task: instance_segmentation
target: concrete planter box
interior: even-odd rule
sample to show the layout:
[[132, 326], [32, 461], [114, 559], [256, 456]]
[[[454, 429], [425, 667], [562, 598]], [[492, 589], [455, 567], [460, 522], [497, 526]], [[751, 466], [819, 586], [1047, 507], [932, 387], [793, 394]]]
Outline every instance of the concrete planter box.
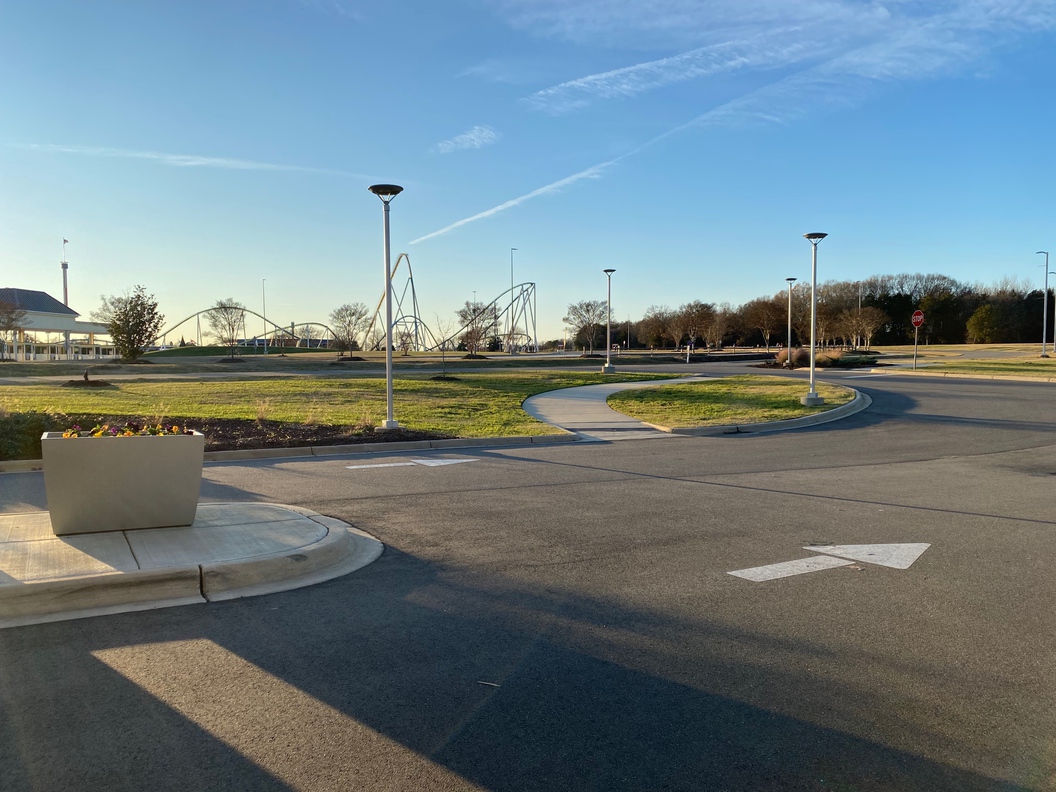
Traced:
[[200, 487], [204, 449], [204, 436], [197, 432], [191, 435], [63, 438], [61, 433], [49, 432], [42, 435], [42, 453], [47, 503], [54, 535], [191, 525], [195, 518]]

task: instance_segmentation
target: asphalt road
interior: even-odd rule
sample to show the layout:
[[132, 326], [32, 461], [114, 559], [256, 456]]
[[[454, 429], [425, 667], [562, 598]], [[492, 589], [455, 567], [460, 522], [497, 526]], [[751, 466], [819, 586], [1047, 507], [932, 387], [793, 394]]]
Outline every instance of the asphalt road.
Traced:
[[[1056, 586], [1056, 528], [1051, 487], [1056, 470], [1056, 390], [1044, 384], [858, 375], [847, 381], [872, 396], [872, 408], [844, 421], [785, 433], [423, 453], [207, 465], [203, 499], [270, 501], [303, 506], [350, 522], [382, 539], [387, 551], [373, 565], [332, 583], [265, 597], [0, 631], [0, 790], [178, 790], [261, 789], [448, 790], [1039, 790], [1056, 788]], [[730, 571], [810, 556], [804, 545], [931, 543], [909, 570], [860, 564], [758, 583], [728, 575]], [[40, 474], [10, 474], [0, 484], [6, 510], [44, 507]], [[347, 467], [413, 459], [472, 459], [446, 466]]]

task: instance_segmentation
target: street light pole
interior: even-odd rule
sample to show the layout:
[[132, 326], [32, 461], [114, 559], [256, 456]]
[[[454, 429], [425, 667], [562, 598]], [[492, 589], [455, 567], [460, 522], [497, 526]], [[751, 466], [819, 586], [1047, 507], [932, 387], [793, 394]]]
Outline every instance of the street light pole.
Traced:
[[[66, 255], [66, 246], [69, 242], [64, 237], [63, 242], [63, 255], [60, 263], [63, 277], [63, 304], [68, 307], [69, 306], [68, 297], [68, 263]], [[64, 341], [66, 357], [68, 361], [71, 357], [70, 336], [70, 331], [64, 331]]]
[[262, 309], [263, 331], [264, 353], [266, 356], [268, 353], [266, 333], [267, 318], [266, 320], [266, 295], [265, 286], [266, 278], [262, 278]]
[[791, 313], [792, 309], [792, 286], [798, 279], [794, 277], [790, 277], [785, 279], [788, 284], [788, 300], [787, 325], [786, 367], [790, 369], [794, 368], [791, 351], [792, 345], [791, 343], [792, 319]]
[[801, 398], [801, 403], [806, 406], [816, 406], [824, 403], [824, 398], [819, 396], [816, 391], [815, 371], [816, 367], [816, 319], [817, 309], [816, 281], [817, 259], [817, 244], [826, 237], [827, 233], [813, 232], [802, 235], [812, 244], [811, 298], [811, 344], [810, 348], [809, 393]]
[[[1044, 270], [1045, 269], [1043, 301], [1043, 325], [1041, 357], [1045, 358], [1049, 357], [1046, 351], [1047, 335], [1047, 318], [1048, 312], [1047, 308], [1049, 264], [1048, 259], [1049, 256], [1048, 251], [1037, 251], [1036, 254], [1043, 254], [1045, 258]], [[1056, 341], [1054, 341], [1054, 353], [1056, 353]]]
[[386, 316], [386, 419], [381, 429], [388, 430], [400, 428], [398, 422], [394, 419], [393, 398], [392, 323], [392, 294], [390, 256], [389, 203], [404, 189], [397, 185], [379, 184], [368, 187], [369, 190], [380, 198], [383, 204], [383, 248]]
[[857, 282], [858, 288], [858, 312], [856, 333], [855, 348], [856, 350], [860, 347], [862, 339], [859, 334], [861, 330], [862, 291], [862, 281]]
[[511, 355], [514, 351], [513, 346], [514, 324], [514, 252], [518, 250], [517, 248], [510, 248], [511, 272], [511, 280], [509, 322], [508, 345], [508, 350]]
[[610, 268], [603, 270], [607, 277], [607, 331], [606, 362], [602, 369], [602, 374], [610, 374], [615, 373], [614, 367], [611, 363], [611, 277], [615, 270]]

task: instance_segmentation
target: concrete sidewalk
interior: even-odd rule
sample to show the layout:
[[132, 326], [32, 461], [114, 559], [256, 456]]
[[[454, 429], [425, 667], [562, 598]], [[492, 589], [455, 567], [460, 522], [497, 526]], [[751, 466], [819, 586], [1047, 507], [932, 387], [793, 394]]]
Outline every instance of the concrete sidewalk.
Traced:
[[131, 611], [223, 600], [291, 589], [318, 583], [349, 573], [375, 560], [383, 552], [381, 542], [341, 521], [298, 507], [257, 503], [199, 504], [195, 521], [191, 526], [54, 536], [47, 511], [0, 514], [0, 628]]
[[680, 378], [654, 381], [622, 382], [588, 385], [548, 392], [529, 397], [522, 403], [522, 409], [536, 419], [577, 434], [584, 440], [607, 441], [671, 438], [673, 434], [667, 433], [639, 420], [615, 411], [606, 404], [608, 396], [619, 391], [699, 381], [703, 374]]
[[721, 425], [687, 428], [676, 428], [653, 425], [615, 411], [607, 403], [608, 395], [620, 391], [699, 381], [707, 376], [701, 374], [668, 380], [598, 384], [547, 392], [527, 398], [521, 407], [532, 417], [576, 434], [581, 440], [607, 442], [625, 440], [658, 439], [677, 437], [769, 432], [795, 429], [841, 419], [867, 408], [871, 403], [871, 398], [853, 389], [856, 397], [850, 402], [819, 413], [798, 418], [763, 423]]

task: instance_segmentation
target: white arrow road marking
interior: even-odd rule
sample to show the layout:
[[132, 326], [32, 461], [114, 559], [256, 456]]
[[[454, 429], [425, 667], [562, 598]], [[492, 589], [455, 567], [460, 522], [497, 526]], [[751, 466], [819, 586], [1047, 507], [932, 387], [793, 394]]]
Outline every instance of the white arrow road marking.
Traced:
[[435, 467], [444, 466], [476, 461], [479, 461], [473, 457], [466, 459], [415, 459], [406, 462], [384, 463], [346, 466], [346, 469], [388, 468], [393, 467], [418, 466]]
[[829, 555], [899, 569], [908, 569], [931, 545], [927, 543], [905, 543], [899, 544], [850, 545], [836, 546], [811, 546], [804, 549]]
[[816, 556], [807, 558], [752, 568], [728, 572], [728, 574], [756, 582], [760, 582], [843, 566], [850, 566], [851, 562], [828, 556]]

